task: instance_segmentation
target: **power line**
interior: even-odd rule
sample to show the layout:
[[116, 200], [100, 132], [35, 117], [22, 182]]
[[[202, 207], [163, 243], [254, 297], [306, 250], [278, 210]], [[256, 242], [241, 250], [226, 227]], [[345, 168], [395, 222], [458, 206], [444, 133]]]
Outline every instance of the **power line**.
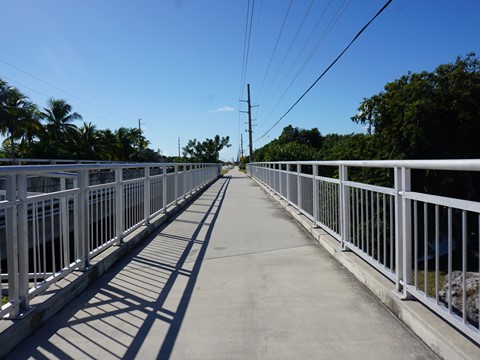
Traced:
[[68, 95], [76, 99], [88, 104], [101, 110], [109, 113], [118, 117], [120, 117], [129, 121], [133, 120], [129, 118], [111, 111], [102, 107], [92, 103], [89, 101], [75, 95], [46, 81], [45, 81], [38, 77], [2, 59], [0, 59], [0, 63], [1, 62], [27, 75], [47, 85]]
[[259, 138], [255, 142], [261, 139], [267, 135], [282, 119], [286, 117], [286, 116], [305, 96], [318, 82], [335, 64], [344, 54], [368, 27], [372, 23], [390, 4], [393, 0], [388, 0], [383, 6], [363, 27], [356, 35], [351, 41], [344, 49], [336, 58], [324, 71], [310, 86], [295, 102], [267, 131]]
[[[250, 49], [251, 38], [253, 19], [254, 10], [255, 4], [255, 0], [253, 0], [252, 3], [251, 12], [250, 10], [250, 15], [249, 17], [248, 12], [249, 8], [247, 11], [247, 25], [249, 20], [250, 20], [248, 33], [248, 40], [247, 37], [247, 33], [245, 34], [246, 46], [246, 48], [244, 43], [244, 62], [241, 81], [241, 90], [240, 97], [244, 95], [243, 94], [246, 78], [248, 66], [249, 53]], [[250, 0], [249, 0], [247, 9], [250, 3]]]
[[[251, 11], [250, 8], [250, 0], [248, 0], [247, 7], [247, 15], [245, 27], [244, 44], [243, 51], [242, 70], [240, 82], [240, 92], [239, 97], [240, 99], [243, 95], [248, 65], [248, 61], [250, 45], [251, 35], [252, 29], [255, 0], [253, 0]], [[238, 134], [241, 134], [241, 112], [239, 112], [238, 121]]]
[[[328, 10], [333, 0], [330, 0], [320, 16], [317, 21], [313, 29], [304, 43], [300, 51], [293, 62], [279, 85], [271, 98], [274, 99], [277, 94], [288, 77], [288, 76], [292, 70], [311, 39]], [[283, 94], [282, 96], [274, 107], [271, 113], [267, 116], [266, 120], [262, 121], [262, 122], [259, 128], [262, 128], [263, 126], [269, 119], [276, 107], [283, 97]]]
[[[311, 0], [310, 4], [307, 9], [301, 22], [284, 56], [281, 63], [278, 68], [271, 82], [266, 91], [266, 94], [268, 94], [280, 71], [286, 59], [290, 53], [291, 49], [297, 38], [303, 26], [308, 15], [309, 14], [315, 0]], [[257, 100], [260, 101], [260, 99]]]
[[[328, 25], [322, 34], [306, 59], [298, 71], [276, 103], [264, 123], [266, 123], [278, 105], [282, 100], [293, 85], [300, 75], [312, 58], [323, 42], [328, 36], [339, 20], [351, 2], [351, 0], [345, 0], [338, 9]], [[280, 88], [279, 87], [273, 96], [275, 96]]]
[[[51, 98], [51, 96], [44, 93], [33, 88], [23, 84], [17, 81], [2, 75], [1, 78], [5, 79], [12, 83], [14, 83], [22, 87], [34, 92], [47, 98]], [[120, 123], [104, 117], [98, 115], [85, 110], [76, 106], [75, 107], [75, 108], [82, 112], [90, 115], [96, 118], [104, 120], [118, 125], [118, 124], [122, 125]]]
[[274, 47], [268, 66], [261, 84], [259, 92], [257, 96], [257, 98], [259, 98], [261, 94], [264, 84], [270, 68], [271, 66], [272, 61], [276, 52], [278, 45], [280, 39], [290, 10], [291, 6], [293, 0], [290, 0], [284, 19], [279, 33]]

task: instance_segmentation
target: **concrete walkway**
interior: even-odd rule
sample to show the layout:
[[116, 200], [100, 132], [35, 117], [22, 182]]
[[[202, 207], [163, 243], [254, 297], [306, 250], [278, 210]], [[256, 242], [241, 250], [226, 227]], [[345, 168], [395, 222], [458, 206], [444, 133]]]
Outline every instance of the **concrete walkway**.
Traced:
[[436, 359], [434, 355], [398, 321], [361, 285], [317, 244], [274, 202], [251, 180], [237, 171], [231, 171], [228, 176], [217, 181], [183, 212], [108, 273], [13, 352], [8, 358], [14, 359], [31, 358], [164, 359]]

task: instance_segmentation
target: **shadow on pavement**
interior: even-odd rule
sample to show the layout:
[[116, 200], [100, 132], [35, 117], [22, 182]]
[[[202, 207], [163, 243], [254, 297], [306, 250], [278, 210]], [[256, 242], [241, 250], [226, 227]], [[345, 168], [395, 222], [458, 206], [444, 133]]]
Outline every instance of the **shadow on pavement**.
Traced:
[[210, 238], [223, 203], [231, 177], [223, 177], [213, 184], [194, 202], [186, 208], [187, 216], [179, 214], [169, 223], [165, 225], [136, 249], [133, 254], [121, 261], [60, 313], [55, 316], [7, 357], [9, 359], [34, 358], [38, 359], [107, 358], [130, 359], [136, 357], [140, 350], [150, 356], [167, 360], [171, 354], [181, 327], [209, 244]]

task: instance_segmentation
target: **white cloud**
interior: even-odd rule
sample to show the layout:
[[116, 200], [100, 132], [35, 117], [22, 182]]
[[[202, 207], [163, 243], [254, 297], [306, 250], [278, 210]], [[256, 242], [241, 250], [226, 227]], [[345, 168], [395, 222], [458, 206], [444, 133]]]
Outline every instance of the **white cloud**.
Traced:
[[235, 110], [235, 108], [229, 106], [225, 106], [214, 110], [210, 110], [207, 112], [211, 113], [226, 112], [231, 112]]

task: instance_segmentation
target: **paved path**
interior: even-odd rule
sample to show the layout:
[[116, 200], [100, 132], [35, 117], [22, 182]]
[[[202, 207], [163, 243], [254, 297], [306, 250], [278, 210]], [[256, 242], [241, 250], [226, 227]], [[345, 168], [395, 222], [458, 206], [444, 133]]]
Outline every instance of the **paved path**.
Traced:
[[432, 353], [377, 302], [375, 298], [320, 247], [275, 203], [251, 180], [235, 170], [214, 184], [172, 222], [166, 226], [127, 259], [120, 263], [10, 355], [11, 359], [33, 358], [162, 359], [436, 359]]

